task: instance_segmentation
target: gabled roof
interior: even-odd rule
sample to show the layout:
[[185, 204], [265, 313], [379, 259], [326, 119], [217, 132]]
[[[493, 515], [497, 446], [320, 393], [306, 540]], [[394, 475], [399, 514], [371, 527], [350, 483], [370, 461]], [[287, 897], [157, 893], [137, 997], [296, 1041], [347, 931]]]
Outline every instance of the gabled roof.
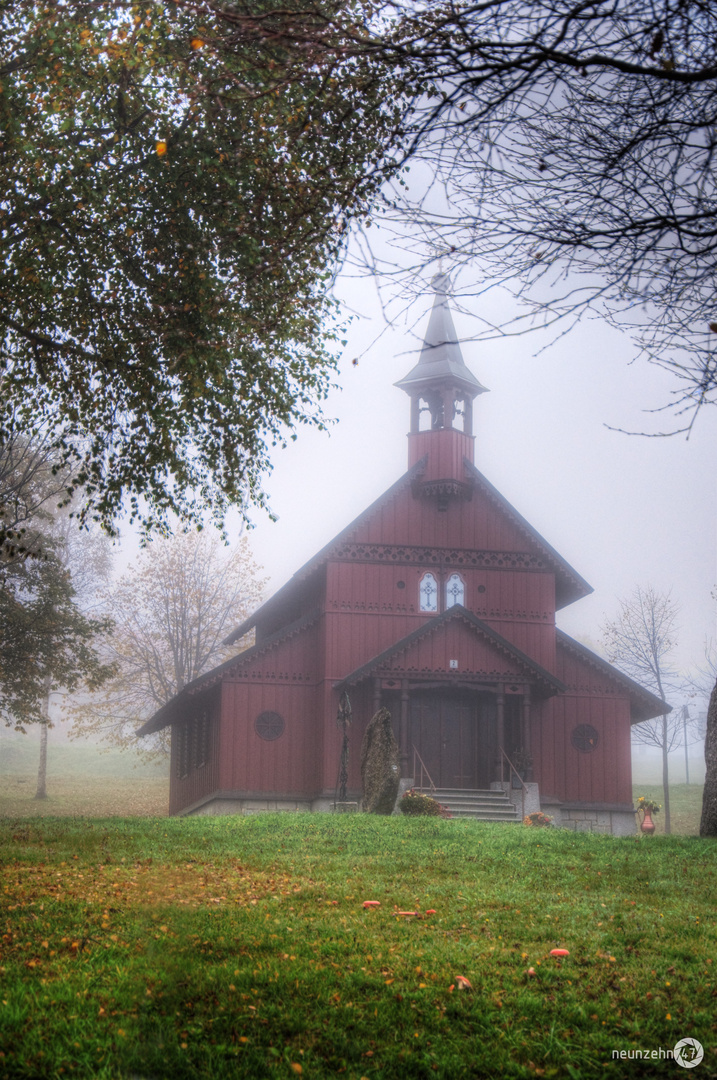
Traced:
[[564, 690], [565, 686], [562, 682], [520, 650], [486, 623], [461, 605], [454, 605], [441, 615], [430, 617], [427, 622], [355, 670], [338, 683], [339, 687], [355, 685], [374, 673], [400, 652], [408, 650], [424, 637], [441, 633], [449, 622], [460, 619], [481, 636], [492, 647], [519, 666], [528, 678], [539, 683], [552, 694]]
[[482, 492], [491, 501], [500, 508], [524, 536], [540, 548], [556, 573], [556, 611], [561, 608], [593, 592], [593, 588], [573, 568], [504, 497], [467, 458], [463, 460], [467, 471]]
[[638, 723], [672, 711], [672, 707], [629, 677], [620, 670], [557, 628], [557, 644], [565, 649], [579, 659], [589, 664], [601, 674], [608, 677], [625, 688], [630, 698], [632, 723]]
[[276, 610], [294, 594], [300, 586], [304, 582], [329, 559], [334, 548], [341, 543], [404, 487], [408, 487], [421, 473], [425, 467], [426, 456], [411, 468], [366, 509], [296, 572], [288, 582], [283, 586], [224, 640], [223, 644], [228, 645], [232, 644], [253, 628], [262, 616], [269, 615]]
[[160, 708], [135, 734], [140, 737], [155, 732], [178, 720], [182, 706], [189, 698], [209, 688], [228, 674], [244, 665], [275, 645], [307, 628], [315, 622], [319, 615], [319, 611], [313, 611], [308, 614], [283, 627], [273, 635], [268, 636], [258, 644], [247, 649], [200, 676], [184, 686], [182, 690]]
[[[296, 572], [289, 581], [242, 623], [222, 643], [230, 646], [251, 630], [262, 617], [271, 615], [294, 597], [304, 583], [330, 559], [333, 553], [349, 536], [398, 493], [419, 478], [425, 467], [427, 456], [418, 462]], [[525, 520], [472, 463], [465, 459], [465, 465], [469, 475], [479, 490], [498, 506], [529, 541], [540, 549], [556, 575], [556, 604], [557, 610], [591, 593], [593, 589], [541, 535]]]

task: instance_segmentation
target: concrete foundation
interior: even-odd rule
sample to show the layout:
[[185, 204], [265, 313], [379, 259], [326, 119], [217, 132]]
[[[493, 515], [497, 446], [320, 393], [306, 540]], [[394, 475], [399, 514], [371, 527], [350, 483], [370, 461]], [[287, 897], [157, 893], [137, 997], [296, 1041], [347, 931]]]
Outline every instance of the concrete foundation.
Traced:
[[578, 832], [587, 832], [625, 836], [635, 835], [637, 828], [636, 814], [627, 808], [619, 807], [592, 806], [584, 804], [561, 804], [560, 806], [548, 805], [544, 806], [544, 812], [553, 816], [555, 825]]
[[525, 782], [525, 791], [522, 787], [513, 788], [510, 782], [493, 781], [490, 786], [492, 790], [501, 790], [506, 792], [511, 803], [516, 807], [522, 818], [530, 814], [541, 811], [539, 788], [537, 783]]
[[[334, 800], [330, 798], [317, 798], [312, 800], [247, 797], [214, 797], [186, 811], [184, 816], [215, 815], [249, 815], [267, 812], [332, 812], [334, 808]], [[345, 812], [357, 811], [358, 803], [344, 803], [336, 805], [343, 807]]]
[[404, 778], [406, 777], [400, 779], [396, 800], [392, 814], [392, 816], [397, 815], [402, 815], [399, 807], [400, 801], [406, 792], [415, 786], [414, 778]]
[[[628, 807], [581, 803], [561, 803], [547, 799], [541, 804], [538, 783], [526, 783], [526, 790], [511, 787], [508, 782], [492, 782], [491, 790], [505, 790], [510, 801], [522, 816], [542, 810], [547, 815], [552, 817], [554, 825], [575, 831], [627, 836], [635, 835], [638, 828], [635, 812]], [[358, 801], [335, 802], [334, 798], [324, 796], [311, 799], [244, 797], [232, 794], [214, 796], [184, 811], [184, 815], [249, 815], [267, 812], [328, 812], [353, 813], [361, 811]], [[393, 814], [400, 815], [399, 802], [405, 792], [414, 786], [414, 778], [401, 778]]]

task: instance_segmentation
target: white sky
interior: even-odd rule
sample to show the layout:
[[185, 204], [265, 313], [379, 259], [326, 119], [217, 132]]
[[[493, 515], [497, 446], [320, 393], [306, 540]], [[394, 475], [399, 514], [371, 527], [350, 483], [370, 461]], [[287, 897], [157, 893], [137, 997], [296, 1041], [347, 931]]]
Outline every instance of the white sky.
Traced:
[[[629, 595], [637, 584], [650, 584], [660, 591], [670, 590], [681, 608], [679, 662], [686, 667], [701, 663], [705, 638], [715, 636], [715, 604], [710, 594], [717, 581], [717, 481], [713, 467], [717, 437], [717, 410], [704, 409], [690, 438], [648, 439], [608, 431], [606, 424], [640, 431], [651, 423], [642, 410], [663, 405], [676, 385], [670, 375], [641, 361], [630, 365], [636, 351], [629, 337], [591, 319], [535, 357], [542, 340], [533, 335], [462, 345], [465, 361], [490, 392], [477, 398], [474, 408], [477, 467], [595, 589], [594, 594], [559, 613], [559, 624], [570, 634], [599, 643], [601, 621], [617, 612], [616, 597]], [[324, 411], [338, 421], [328, 436], [305, 428], [287, 449], [276, 452], [267, 487], [277, 523], [257, 515], [250, 541], [274, 591], [406, 470], [409, 398], [391, 384], [408, 372], [417, 358], [406, 351], [418, 348], [433, 298], [429, 290], [415, 305], [409, 319], [393, 325], [370, 347], [385, 325], [370, 281], [344, 280], [339, 289], [366, 316], [352, 325], [338, 378], [342, 389], [332, 393]], [[475, 301], [462, 301], [462, 306], [497, 320], [508, 303], [498, 288]], [[453, 311], [459, 337], [465, 341], [481, 329], [469, 316]]]

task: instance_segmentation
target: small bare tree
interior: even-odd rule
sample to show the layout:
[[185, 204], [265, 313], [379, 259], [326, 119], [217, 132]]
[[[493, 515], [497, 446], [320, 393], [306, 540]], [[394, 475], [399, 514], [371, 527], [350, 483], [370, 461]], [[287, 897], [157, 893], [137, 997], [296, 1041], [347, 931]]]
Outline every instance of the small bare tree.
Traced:
[[665, 813], [665, 833], [671, 833], [669, 782], [669, 754], [682, 740], [680, 715], [670, 717], [671, 708], [666, 701], [666, 690], [675, 685], [675, 673], [670, 664], [670, 657], [676, 645], [676, 622], [678, 610], [669, 593], [659, 593], [651, 586], [636, 588], [631, 597], [620, 600], [620, 613], [614, 621], [607, 621], [603, 626], [603, 638], [610, 659], [638, 682], [655, 692], [665, 705], [664, 712], [659, 716], [635, 726], [634, 737], [639, 742], [658, 747], [662, 753], [662, 777]]
[[99, 693], [80, 705], [69, 703], [68, 711], [75, 721], [70, 735], [75, 739], [95, 734], [110, 745], [137, 751], [148, 758], [163, 757], [168, 747], [166, 733], [159, 732], [153, 742], [145, 740], [140, 748], [134, 732], [148, 717], [195, 678], [241, 650], [241, 646], [223, 647], [223, 640], [258, 604], [265, 584], [244, 537], [229, 551], [215, 533], [196, 532], [150, 542], [136, 562], [105, 595], [105, 610], [110, 613], [115, 626], [104, 642], [104, 659], [115, 666], [117, 674]]

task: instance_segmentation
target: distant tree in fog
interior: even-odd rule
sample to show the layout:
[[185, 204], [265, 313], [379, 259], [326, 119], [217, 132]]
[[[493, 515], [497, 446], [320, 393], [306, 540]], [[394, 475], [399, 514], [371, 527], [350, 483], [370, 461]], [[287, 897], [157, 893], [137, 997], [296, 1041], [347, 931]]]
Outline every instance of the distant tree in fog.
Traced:
[[[0, 714], [5, 724], [23, 730], [26, 725], [46, 721], [48, 687], [76, 688], [85, 683], [97, 686], [108, 673], [94, 649], [95, 639], [109, 624], [86, 607], [78, 592], [80, 569], [85, 575], [91, 563], [87, 556], [88, 535], [83, 536], [58, 505], [66, 500], [67, 478], [47, 440], [31, 440], [23, 433], [21, 422], [7, 416], [0, 437]], [[79, 544], [85, 553], [76, 559], [72, 553]]]
[[222, 646], [223, 639], [258, 605], [265, 584], [245, 537], [227, 549], [215, 533], [195, 532], [153, 540], [142, 552], [135, 563], [104, 596], [104, 607], [115, 625], [101, 646], [104, 660], [114, 666], [117, 675], [97, 694], [79, 705], [71, 705], [69, 711], [74, 720], [71, 737], [99, 736], [107, 744], [136, 751], [148, 758], [164, 756], [168, 748], [168, 733], [163, 731], [150, 739], [136, 740], [136, 729], [187, 684], [242, 648]]
[[677, 607], [668, 594], [661, 594], [649, 586], [636, 588], [630, 598], [619, 600], [620, 610], [617, 618], [603, 624], [603, 636], [609, 659], [642, 685], [654, 692], [666, 706], [662, 715], [633, 726], [633, 738], [638, 742], [659, 747], [662, 753], [662, 776], [666, 834], [671, 832], [668, 753], [682, 742], [681, 712], [671, 713], [671, 706], [667, 703], [666, 694], [677, 678], [669, 660], [677, 642], [676, 631]]

